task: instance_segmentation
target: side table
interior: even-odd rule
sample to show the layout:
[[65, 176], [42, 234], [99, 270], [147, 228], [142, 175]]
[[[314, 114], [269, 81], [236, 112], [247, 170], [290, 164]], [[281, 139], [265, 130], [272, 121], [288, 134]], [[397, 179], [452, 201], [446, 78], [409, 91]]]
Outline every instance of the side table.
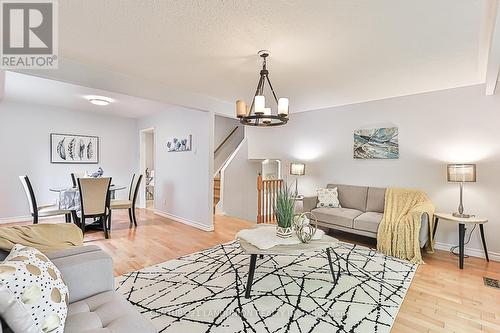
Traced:
[[460, 269], [463, 269], [464, 261], [464, 249], [465, 229], [465, 225], [470, 225], [477, 224], [479, 225], [481, 237], [486, 259], [489, 263], [489, 260], [485, 238], [484, 233], [484, 229], [483, 225], [489, 221], [483, 218], [478, 217], [474, 217], [466, 218], [453, 216], [452, 214], [448, 213], [435, 213], [434, 216], [435, 221], [434, 226], [433, 235], [434, 237], [437, 229], [438, 221], [442, 220], [458, 224], [459, 228], [459, 265]]

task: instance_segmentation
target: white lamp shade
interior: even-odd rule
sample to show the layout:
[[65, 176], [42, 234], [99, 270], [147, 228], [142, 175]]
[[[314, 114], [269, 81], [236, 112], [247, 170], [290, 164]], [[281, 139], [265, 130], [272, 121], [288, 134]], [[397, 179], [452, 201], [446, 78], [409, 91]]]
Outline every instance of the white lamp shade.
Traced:
[[290, 164], [290, 174], [293, 175], [304, 175], [305, 173], [305, 164], [301, 163], [294, 162]]
[[289, 102], [288, 98], [279, 98], [278, 103], [278, 114], [287, 116], [289, 112]]
[[476, 182], [476, 164], [447, 164], [447, 180], [450, 182]]
[[255, 95], [254, 106], [255, 114], [262, 114], [264, 113], [265, 105], [265, 97], [261, 95], [257, 95], [256, 97]]

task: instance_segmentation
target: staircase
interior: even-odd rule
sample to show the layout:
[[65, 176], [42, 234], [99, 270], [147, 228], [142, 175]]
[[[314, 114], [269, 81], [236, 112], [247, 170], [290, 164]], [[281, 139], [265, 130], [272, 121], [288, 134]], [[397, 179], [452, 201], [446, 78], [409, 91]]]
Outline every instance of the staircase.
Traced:
[[220, 184], [221, 186], [220, 177], [220, 171], [214, 178], [214, 187], [213, 206], [213, 210], [215, 214], [217, 204], [220, 200]]

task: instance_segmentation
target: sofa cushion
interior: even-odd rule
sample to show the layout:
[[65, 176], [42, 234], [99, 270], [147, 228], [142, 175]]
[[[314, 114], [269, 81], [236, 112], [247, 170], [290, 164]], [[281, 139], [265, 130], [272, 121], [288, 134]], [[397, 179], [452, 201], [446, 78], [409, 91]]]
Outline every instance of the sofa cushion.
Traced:
[[354, 229], [362, 230], [366, 231], [375, 232], [375, 234], [378, 230], [378, 227], [383, 217], [383, 213], [373, 212], [366, 212], [354, 218]]
[[358, 216], [364, 212], [358, 210], [347, 208], [317, 208], [312, 210], [312, 212], [319, 222], [347, 227], [352, 228], [354, 218]]
[[326, 188], [338, 188], [339, 199], [341, 207], [354, 209], [362, 211], [366, 211], [366, 204], [368, 187], [361, 186], [345, 185], [328, 184]]
[[135, 333], [139, 332], [144, 333], [152, 333], [157, 332], [150, 321], [141, 316], [125, 298], [114, 291], [108, 291], [71, 304], [68, 306], [68, 314], [66, 322], [65, 333], [102, 333], [106, 332]]
[[333, 208], [337, 208], [341, 207], [339, 201], [337, 188], [321, 188], [317, 190], [318, 203], [317, 204], [318, 209], [319, 208], [324, 207]]
[[382, 213], [384, 212], [385, 200], [385, 194], [386, 190], [385, 188], [369, 187], [368, 190], [367, 195], [366, 212], [375, 212]]

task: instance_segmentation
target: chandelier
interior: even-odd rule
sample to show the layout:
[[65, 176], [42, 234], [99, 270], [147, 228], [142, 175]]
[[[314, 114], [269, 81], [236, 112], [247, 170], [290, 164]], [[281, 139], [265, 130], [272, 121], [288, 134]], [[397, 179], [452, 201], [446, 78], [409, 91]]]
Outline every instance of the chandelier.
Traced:
[[[242, 124], [252, 126], [260, 126], [264, 127], [269, 126], [278, 126], [286, 124], [288, 120], [289, 108], [289, 102], [288, 98], [280, 98], [278, 99], [269, 79], [269, 72], [266, 67], [267, 64], [266, 59], [270, 54], [270, 52], [266, 50], [262, 50], [257, 53], [263, 60], [263, 64], [260, 73], [260, 77], [254, 97], [249, 109], [244, 100], [236, 100], [236, 114]], [[271, 91], [277, 108], [277, 109], [274, 113], [270, 107], [266, 107], [266, 102], [264, 94], [264, 88], [266, 81]]]

